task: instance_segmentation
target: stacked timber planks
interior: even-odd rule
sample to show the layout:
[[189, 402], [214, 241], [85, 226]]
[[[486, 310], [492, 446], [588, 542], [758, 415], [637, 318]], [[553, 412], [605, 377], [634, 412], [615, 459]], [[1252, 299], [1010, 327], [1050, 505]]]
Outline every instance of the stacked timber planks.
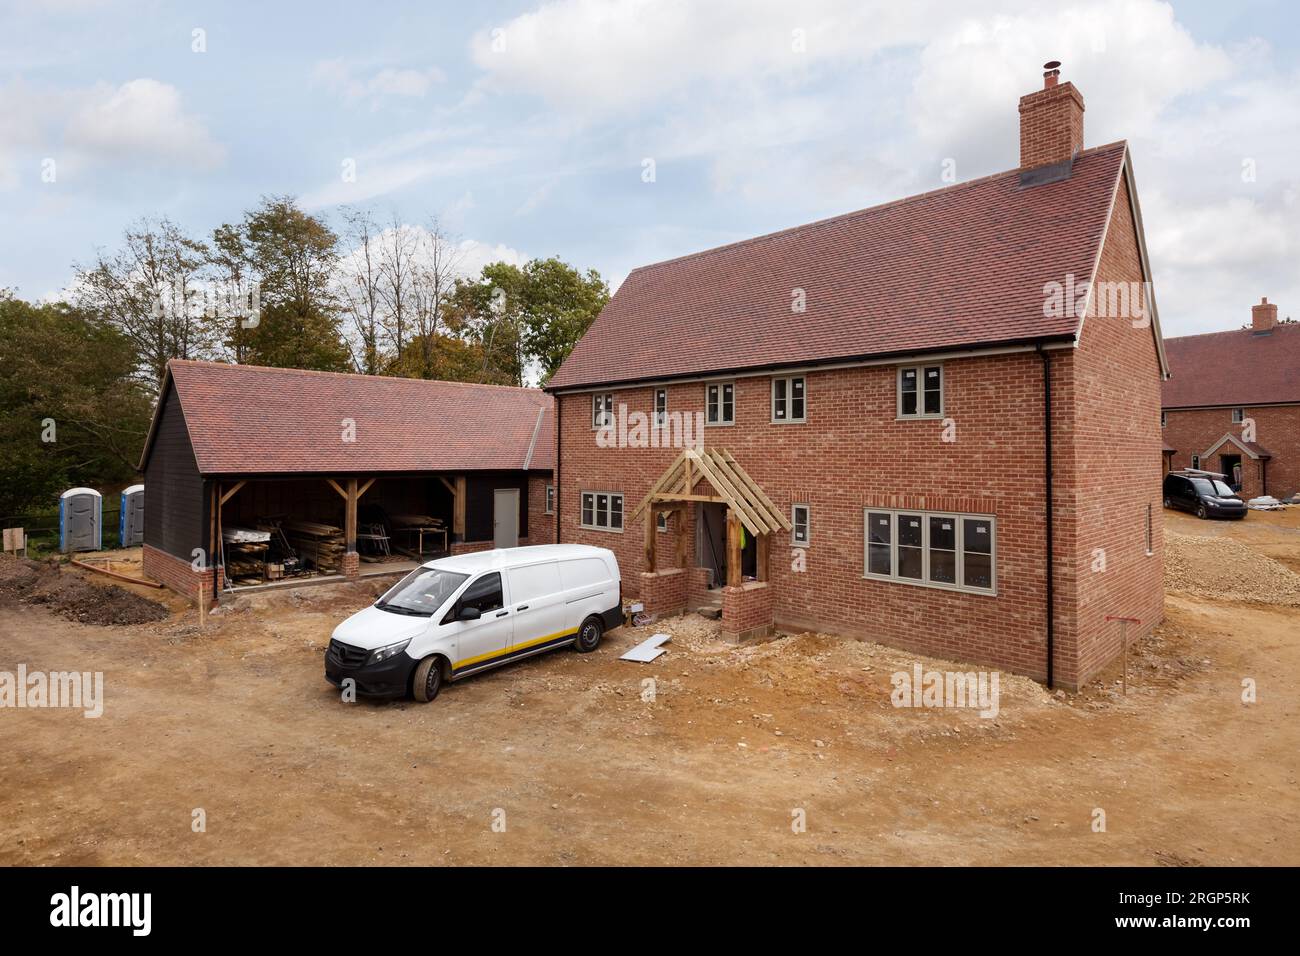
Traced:
[[308, 561], [319, 571], [334, 573], [339, 571], [346, 546], [344, 530], [332, 525], [300, 520], [287, 520], [282, 523], [282, 529], [289, 542], [301, 559]]

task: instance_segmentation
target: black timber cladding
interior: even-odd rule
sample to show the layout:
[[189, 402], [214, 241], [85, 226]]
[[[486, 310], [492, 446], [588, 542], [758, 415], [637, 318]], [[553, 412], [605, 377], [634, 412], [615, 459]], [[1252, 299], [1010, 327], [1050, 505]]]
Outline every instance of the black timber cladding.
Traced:
[[200, 475], [179, 399], [174, 386], [169, 385], [144, 473], [148, 498], [145, 513], [144, 543], [187, 561], [192, 560], [194, 548], [206, 547], [203, 530], [206, 512], [204, 481]]

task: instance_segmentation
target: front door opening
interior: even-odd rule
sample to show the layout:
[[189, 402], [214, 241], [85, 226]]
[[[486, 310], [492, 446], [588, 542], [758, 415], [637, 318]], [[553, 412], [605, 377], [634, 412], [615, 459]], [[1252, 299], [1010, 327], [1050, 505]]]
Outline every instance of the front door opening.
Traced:
[[499, 488], [494, 490], [494, 548], [510, 548], [518, 545], [519, 522], [519, 489], [512, 489]]

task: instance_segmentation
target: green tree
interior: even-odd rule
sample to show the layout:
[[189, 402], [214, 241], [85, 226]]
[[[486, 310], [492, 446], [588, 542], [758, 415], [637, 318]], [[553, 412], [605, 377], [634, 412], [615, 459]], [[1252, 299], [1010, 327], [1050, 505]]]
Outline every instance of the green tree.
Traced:
[[78, 484], [99, 488], [129, 483], [134, 477], [151, 415], [150, 384], [139, 379], [136, 344], [128, 335], [86, 310], [63, 303], [35, 305], [0, 293], [0, 367], [6, 370], [0, 381], [0, 514], [8, 515], [51, 506], [60, 492]]
[[259, 284], [260, 310], [256, 326], [247, 330], [247, 361], [279, 367], [348, 371], [351, 366], [349, 351], [342, 337], [341, 310], [334, 284], [339, 239], [325, 222], [300, 210], [292, 197], [271, 197], [245, 216], [242, 226], [242, 244], [252, 278]]
[[609, 286], [593, 268], [584, 274], [556, 257], [543, 260], [533, 259], [524, 269], [521, 336], [524, 352], [540, 366], [542, 383], [546, 382], [560, 366], [610, 299]]

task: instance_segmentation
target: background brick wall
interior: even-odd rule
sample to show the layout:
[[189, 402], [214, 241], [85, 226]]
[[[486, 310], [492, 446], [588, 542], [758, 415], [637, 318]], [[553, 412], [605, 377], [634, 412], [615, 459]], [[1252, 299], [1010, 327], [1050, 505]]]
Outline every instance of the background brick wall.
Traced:
[[[1244, 406], [1244, 415], [1255, 421], [1255, 440], [1273, 454], [1266, 467], [1267, 493], [1279, 498], [1287, 497], [1300, 491], [1300, 405]], [[1229, 432], [1240, 439], [1243, 425], [1232, 421], [1232, 408], [1225, 407], [1178, 410], [1166, 410], [1165, 441], [1177, 450], [1173, 457], [1173, 468], [1190, 468], [1192, 454], [1201, 455]], [[1220, 454], [1241, 454], [1243, 469], [1243, 491], [1245, 498], [1262, 494], [1258, 464], [1235, 447], [1224, 446], [1209, 460], [1201, 460], [1201, 468], [1221, 472]]]

